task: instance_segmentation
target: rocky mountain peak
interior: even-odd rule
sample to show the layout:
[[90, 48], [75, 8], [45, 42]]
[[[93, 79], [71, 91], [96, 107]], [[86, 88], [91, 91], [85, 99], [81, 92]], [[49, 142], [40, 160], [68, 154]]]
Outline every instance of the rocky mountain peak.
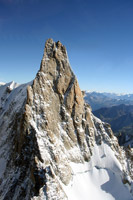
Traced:
[[62, 45], [60, 41], [55, 42], [51, 39], [48, 39], [45, 44], [44, 53], [42, 61], [42, 69], [43, 71], [43, 67], [44, 63], [47, 63], [45, 62], [52, 58], [54, 59], [55, 58], [58, 62], [69, 63], [66, 50], [65, 46]]
[[[131, 149], [129, 149], [127, 155], [124, 150], [119, 147], [117, 140], [113, 134], [110, 126], [97, 118], [92, 114], [91, 109], [84, 101], [82, 93], [79, 87], [77, 79], [71, 69], [68, 59], [66, 50], [60, 41], [55, 42], [51, 39], [47, 39], [45, 46], [44, 53], [40, 68], [33, 82], [27, 85], [21, 85], [13, 89], [9, 94], [10, 102], [7, 96], [8, 106], [5, 106], [1, 113], [0, 120], [1, 131], [0, 134], [1, 139], [0, 146], [1, 150], [0, 159], [4, 163], [0, 175], [1, 188], [0, 191], [0, 196], [2, 200], [10, 199], [17, 200], [25, 199], [27, 200], [32, 199], [36, 200], [45, 199], [53, 200], [70, 199], [87, 200], [89, 195], [91, 199], [96, 199], [96, 189], [100, 191], [101, 199], [108, 199], [109, 195], [115, 196], [116, 200], [124, 200], [125, 196], [130, 200], [131, 196], [129, 190], [131, 191], [132, 175]], [[100, 190], [100, 186], [108, 177], [120, 186], [117, 190], [122, 192], [119, 199], [115, 190], [115, 186], [109, 190], [110, 187], [104, 187]], [[91, 191], [83, 185], [90, 185], [95, 191], [92, 198]], [[80, 181], [74, 181], [78, 178], [85, 183], [81, 185]], [[99, 182], [96, 182], [96, 176], [100, 176]], [[89, 181], [94, 179], [95, 186]], [[74, 189], [80, 187], [80, 193]], [[8, 118], [9, 123], [2, 121]], [[128, 183], [128, 188], [124, 185]]]
[[[52, 88], [60, 97], [60, 99], [63, 104], [63, 101], [72, 112], [73, 102], [75, 99], [77, 104], [84, 104], [82, 93], [80, 90], [77, 80], [74, 74], [71, 69], [68, 59], [66, 49], [61, 43], [60, 41], [54, 43], [52, 39], [48, 39], [46, 42], [44, 52], [43, 58], [41, 64], [40, 70], [37, 75], [37, 77], [38, 79], [43, 72], [48, 82], [52, 84]], [[67, 94], [71, 93], [71, 96]], [[35, 78], [35, 80], [34, 83], [36, 80]]]

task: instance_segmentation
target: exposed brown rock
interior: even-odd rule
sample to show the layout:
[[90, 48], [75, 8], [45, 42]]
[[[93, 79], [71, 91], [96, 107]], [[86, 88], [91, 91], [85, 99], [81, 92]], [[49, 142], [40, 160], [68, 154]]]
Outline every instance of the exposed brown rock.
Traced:
[[[39, 200], [45, 195], [46, 199], [51, 200], [56, 199], [61, 200], [61, 199], [65, 200], [67, 197], [62, 187], [63, 184], [68, 185], [73, 177], [73, 172], [71, 168], [71, 162], [80, 163], [88, 162], [92, 155], [94, 145], [101, 145], [103, 142], [108, 144], [121, 164], [123, 173], [132, 177], [131, 162], [127, 161], [129, 168], [126, 172], [124, 160], [125, 157], [130, 157], [126, 159], [132, 161], [131, 155], [132, 153], [130, 148], [126, 152], [119, 147], [117, 140], [113, 135], [111, 128], [106, 123], [102, 122], [93, 115], [90, 106], [84, 103], [83, 95], [79, 87], [78, 82], [70, 67], [65, 47], [64, 47], [59, 40], [56, 44], [52, 39], [48, 39], [45, 44], [45, 48], [43, 57], [40, 68], [32, 84], [26, 88], [27, 93], [26, 97], [23, 101], [22, 108], [18, 110], [18, 113], [11, 112], [15, 106], [11, 104], [8, 111], [11, 111], [3, 113], [3, 119], [14, 117], [13, 121], [7, 129], [8, 133], [7, 141], [8, 141], [11, 147], [7, 150], [10, 159], [7, 163], [7, 167], [3, 177], [7, 180], [4, 184], [1, 178], [1, 186], [0, 195], [4, 200], [9, 199], [28, 199]], [[1, 126], [2, 137], [6, 131], [4, 127], [5, 120]], [[125, 175], [122, 182], [128, 183]]]

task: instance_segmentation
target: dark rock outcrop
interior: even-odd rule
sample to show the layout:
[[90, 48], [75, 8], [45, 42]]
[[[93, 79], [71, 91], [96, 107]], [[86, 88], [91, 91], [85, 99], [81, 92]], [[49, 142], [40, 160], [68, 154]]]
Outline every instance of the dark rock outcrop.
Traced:
[[[76, 78], [70, 67], [65, 47], [58, 41], [56, 44], [51, 38], [46, 41], [44, 53], [40, 68], [33, 82], [27, 85], [22, 85], [15, 88], [7, 95], [0, 112], [0, 134], [1, 140], [0, 145], [1, 151], [0, 158], [4, 165], [1, 174], [0, 198], [3, 200], [30, 199], [67, 199], [68, 197], [64, 189], [73, 179], [73, 170], [70, 163], [78, 163], [83, 164], [90, 161], [95, 146], [100, 146], [106, 144], [117, 160], [117, 161], [121, 167], [121, 172], [120, 176], [125, 180], [129, 177], [128, 184], [131, 185], [132, 170], [131, 159], [130, 159], [126, 159], [125, 151], [119, 147], [117, 140], [114, 136], [110, 127], [105, 123], [93, 116], [90, 108], [84, 101], [82, 93], [80, 89]], [[130, 148], [128, 155], [131, 158], [131, 154], [132, 150]], [[4, 86], [0, 86], [6, 88], [5, 84]], [[127, 163], [129, 167], [127, 168]]]

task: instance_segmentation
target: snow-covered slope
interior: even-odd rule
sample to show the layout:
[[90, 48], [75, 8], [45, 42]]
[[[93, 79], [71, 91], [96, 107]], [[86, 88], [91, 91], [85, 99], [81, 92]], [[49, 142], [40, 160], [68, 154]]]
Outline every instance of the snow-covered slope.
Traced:
[[53, 200], [72, 199], [81, 200], [97, 199], [112, 200], [132, 200], [131, 191], [132, 193], [132, 179], [133, 175], [132, 168], [132, 149], [123, 149], [119, 147], [117, 140], [114, 136], [109, 125], [101, 121], [92, 114], [91, 109], [84, 101], [83, 97], [76, 78], [70, 67], [65, 47], [59, 41], [55, 43], [52, 39], [48, 39], [45, 45], [45, 49], [40, 69], [37, 74], [33, 82], [23, 85], [18, 85], [11, 83], [0, 87], [0, 103], [1, 107], [0, 114], [0, 171], [0, 199], [5, 200], [9, 199], [18, 200], [22, 199], [27, 200], [31, 199], [36, 200], [44, 199]]
[[64, 189], [68, 195], [69, 199], [74, 199], [79, 200], [83, 199], [86, 200], [90, 199], [101, 200], [119, 200], [132, 199], [132, 197], [128, 190], [128, 188], [124, 186], [121, 180], [122, 178], [122, 169], [120, 164], [116, 158], [113, 151], [111, 151], [111, 150], [107, 144], [103, 143], [99, 146], [95, 145], [93, 149], [93, 151], [91, 159], [89, 163], [87, 162], [83, 164], [77, 164], [71, 163], [71, 164], [73, 171], [73, 179], [67, 187], [64, 187]]
[[[13, 166], [16, 159], [16, 157], [14, 157], [14, 151], [16, 143], [17, 142], [15, 141], [20, 139], [20, 135], [17, 135], [18, 130], [17, 129], [20, 125], [20, 120], [24, 112], [24, 106], [26, 102], [27, 96], [27, 85], [31, 84], [33, 82], [26, 84], [24, 84], [20, 85], [14, 82], [11, 82], [0, 86], [0, 180], [1, 184], [0, 185], [0, 199], [12, 199], [12, 195], [4, 198], [4, 196], [8, 191], [11, 185], [10, 184], [10, 180], [14, 181], [16, 178], [14, 175], [15, 172]], [[4, 187], [6, 182], [6, 187]]]
[[4, 82], [0, 82], [0, 86], [6, 84]]

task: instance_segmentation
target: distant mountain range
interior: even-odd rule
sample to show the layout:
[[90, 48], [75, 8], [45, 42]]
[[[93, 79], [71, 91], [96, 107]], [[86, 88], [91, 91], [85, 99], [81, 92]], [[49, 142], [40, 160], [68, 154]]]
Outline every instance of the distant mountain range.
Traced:
[[0, 86], [0, 200], [86, 200], [90, 199], [99, 200], [132, 200], [133, 177], [132, 164], [132, 148], [121, 148], [118, 143], [110, 127], [107, 123], [103, 122], [92, 114], [90, 106], [84, 102], [83, 95], [81, 91], [76, 77], [71, 69], [68, 58], [66, 48], [62, 45], [60, 41], [55, 42], [51, 39], [48, 39], [45, 44], [45, 48], [41, 62], [40, 68], [34, 80], [28, 83], [20, 85], [14, 82], [11, 82]]
[[91, 105], [93, 111], [94, 111], [103, 107], [110, 107], [119, 105], [123, 104], [128, 105], [133, 105], [133, 94], [122, 94], [110, 93], [102, 92], [104, 93], [96, 92], [92, 92], [86, 91], [85, 94], [85, 98], [84, 96], [85, 101]]
[[0, 86], [6, 84], [4, 82], [0, 82]]
[[90, 104], [92, 108], [93, 114], [102, 120], [110, 124], [112, 129], [114, 133], [117, 137], [119, 141], [119, 144], [123, 146], [127, 146], [130, 144], [131, 147], [133, 147], [133, 94], [120, 94], [110, 93], [102, 92], [104, 93], [94, 92], [87, 92], [86, 90], [85, 95], [85, 101]]
[[106, 122], [110, 124], [112, 129], [114, 133], [118, 138], [120, 145], [129, 146], [127, 145], [131, 144], [129, 145], [133, 147], [133, 105], [126, 105], [122, 104], [118, 106], [114, 106], [107, 108], [101, 108], [93, 112], [95, 116], [96, 116], [101, 119], [101, 120]]

